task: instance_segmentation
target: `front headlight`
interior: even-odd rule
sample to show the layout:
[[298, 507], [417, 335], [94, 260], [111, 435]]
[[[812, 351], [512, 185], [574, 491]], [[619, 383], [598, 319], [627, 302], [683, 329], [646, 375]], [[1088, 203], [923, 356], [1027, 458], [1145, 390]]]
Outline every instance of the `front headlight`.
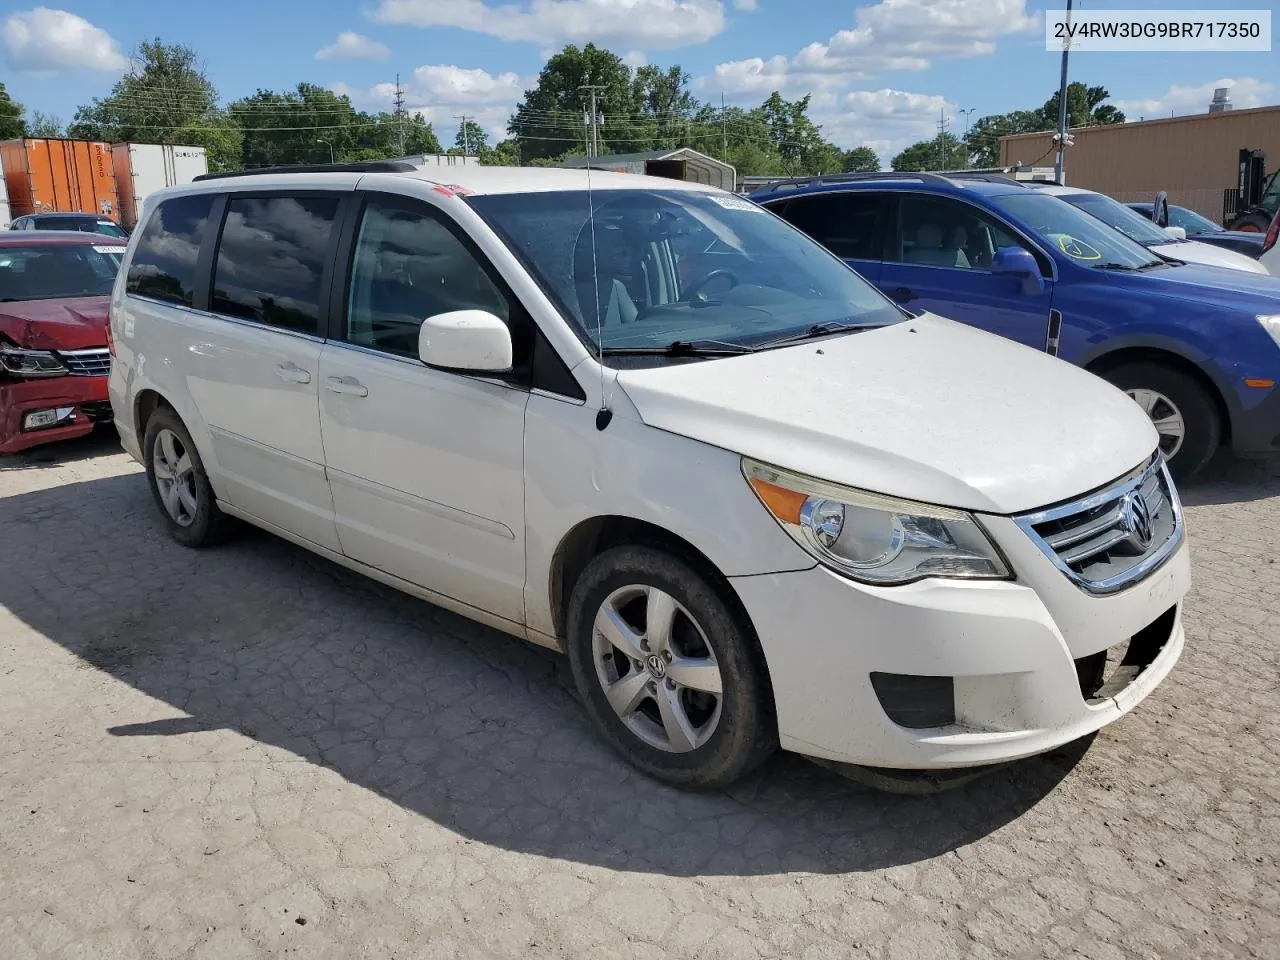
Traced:
[[28, 378], [52, 377], [68, 374], [67, 369], [51, 351], [21, 349], [7, 344], [0, 344], [0, 367], [13, 376]]
[[786, 532], [821, 563], [855, 580], [878, 585], [904, 584], [929, 577], [973, 579], [1005, 579], [1011, 575], [1001, 555], [971, 514], [964, 511], [912, 502], [832, 484], [745, 459], [742, 471], [761, 501]]
[[1257, 320], [1276, 343], [1280, 347], [1280, 314], [1275, 315], [1260, 315], [1256, 317]]

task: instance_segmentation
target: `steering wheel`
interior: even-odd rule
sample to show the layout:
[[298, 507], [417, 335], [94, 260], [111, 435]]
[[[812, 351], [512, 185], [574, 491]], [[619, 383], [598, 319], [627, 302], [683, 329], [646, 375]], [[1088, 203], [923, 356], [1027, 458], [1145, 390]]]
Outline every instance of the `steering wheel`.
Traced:
[[693, 298], [699, 295], [704, 287], [710, 284], [713, 280], [724, 278], [730, 280], [730, 289], [739, 285], [741, 282], [733, 272], [724, 268], [716, 268], [687, 286], [684, 292], [687, 297]]

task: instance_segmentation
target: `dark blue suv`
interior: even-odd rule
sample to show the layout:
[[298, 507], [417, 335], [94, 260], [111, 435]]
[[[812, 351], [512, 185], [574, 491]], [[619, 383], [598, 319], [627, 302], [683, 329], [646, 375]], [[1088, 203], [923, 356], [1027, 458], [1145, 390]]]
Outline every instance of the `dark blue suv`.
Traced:
[[828, 247], [907, 310], [932, 312], [1013, 339], [1083, 366], [1124, 390], [1148, 411], [1160, 434], [1162, 448], [1176, 474], [1185, 479], [1200, 470], [1222, 444], [1242, 454], [1280, 453], [1280, 278], [1165, 260], [1070, 204], [1001, 176], [912, 174], [853, 175], [785, 181], [750, 197]]

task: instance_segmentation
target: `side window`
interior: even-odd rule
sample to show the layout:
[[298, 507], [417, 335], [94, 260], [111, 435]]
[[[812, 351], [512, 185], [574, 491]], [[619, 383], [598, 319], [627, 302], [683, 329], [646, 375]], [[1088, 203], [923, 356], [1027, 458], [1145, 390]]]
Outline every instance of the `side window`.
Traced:
[[280, 328], [310, 334], [320, 334], [321, 281], [328, 258], [339, 202], [339, 196], [261, 197], [238, 197], [231, 195], [217, 251], [211, 308], [216, 313], [252, 320]]
[[348, 300], [345, 337], [349, 342], [376, 350], [417, 358], [419, 329], [425, 319], [436, 314], [463, 309], [481, 309], [510, 321], [511, 306], [472, 253], [436, 214], [369, 199], [364, 212], [356, 240]]
[[829, 193], [793, 198], [781, 214], [786, 220], [840, 257], [846, 259], [881, 260], [878, 225], [881, 203], [880, 194], [865, 192], [844, 193]]
[[148, 220], [133, 254], [126, 280], [126, 292], [191, 307], [196, 279], [196, 268], [202, 240], [209, 227], [209, 219], [215, 198], [210, 193], [168, 199], [157, 208]]
[[989, 270], [996, 252], [1005, 247], [1029, 248], [993, 218], [971, 204], [945, 197], [903, 195], [899, 205], [899, 226], [893, 259], [904, 263], [967, 269]]

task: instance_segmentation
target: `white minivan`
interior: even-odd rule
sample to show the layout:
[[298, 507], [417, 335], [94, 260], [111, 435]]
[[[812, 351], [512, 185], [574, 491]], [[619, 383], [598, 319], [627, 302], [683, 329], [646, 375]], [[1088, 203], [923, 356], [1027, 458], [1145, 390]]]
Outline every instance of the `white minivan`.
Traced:
[[1147, 415], [1119, 390], [1064, 361], [940, 317], [908, 315], [821, 246], [748, 200], [698, 184], [604, 172], [476, 167], [431, 171], [387, 162], [210, 178], [152, 195], [112, 293], [110, 395], [124, 447], [142, 463], [169, 533], [192, 548], [216, 542], [236, 517], [397, 588], [509, 633], [566, 653], [587, 711], [600, 734], [641, 771], [677, 785], [726, 785], [780, 747], [823, 760], [887, 771], [957, 771], [1032, 755], [1085, 736], [1127, 713], [1165, 678], [1182, 650], [1181, 604], [1190, 580], [1181, 508]]

